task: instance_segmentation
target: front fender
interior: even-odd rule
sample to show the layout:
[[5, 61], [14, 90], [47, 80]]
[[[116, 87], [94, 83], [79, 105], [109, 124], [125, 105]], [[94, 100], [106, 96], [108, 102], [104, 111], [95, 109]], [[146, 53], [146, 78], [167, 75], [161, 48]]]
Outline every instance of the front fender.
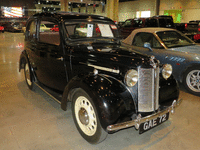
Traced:
[[97, 109], [100, 121], [103, 128], [104, 128], [105, 130], [108, 125], [122, 121], [123, 118], [124, 120], [124, 116], [128, 116], [129, 111], [130, 112], [135, 113], [135, 107], [134, 102], [130, 94], [123, 84], [113, 78], [109, 78], [109, 76], [102, 75], [98, 74], [100, 75], [88, 75], [78, 76], [72, 79], [67, 85], [64, 91], [63, 96], [61, 102], [61, 108], [66, 111], [67, 105], [67, 101], [71, 99], [76, 88], [81, 88], [87, 92], [92, 99]]
[[179, 96], [179, 85], [177, 81], [178, 80], [175, 80], [174, 76], [172, 76], [166, 80], [165, 79], [161, 77], [160, 80], [160, 84], [159, 82], [160, 87], [159, 92], [159, 102], [161, 106], [171, 106], [171, 105], [174, 100], [178, 100]]

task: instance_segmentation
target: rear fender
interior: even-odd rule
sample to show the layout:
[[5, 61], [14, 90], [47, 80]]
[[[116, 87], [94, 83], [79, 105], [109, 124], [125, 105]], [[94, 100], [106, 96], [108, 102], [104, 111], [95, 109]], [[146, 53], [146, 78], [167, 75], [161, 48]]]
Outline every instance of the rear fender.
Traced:
[[28, 56], [26, 52], [26, 50], [22, 51], [22, 52], [20, 56], [19, 63], [19, 72], [22, 71], [20, 70], [25, 68], [25, 63], [28, 62], [31, 72], [31, 76], [33, 76], [30, 78], [34, 80], [32, 81], [37, 81], [37, 78], [35, 73], [31, 65], [29, 64], [31, 64], [29, 60]]
[[67, 101], [70, 101], [73, 96], [73, 93], [77, 90], [75, 89], [81, 88], [87, 92], [92, 99], [97, 109], [100, 121], [103, 128], [104, 128], [105, 130], [108, 125], [113, 124], [119, 121], [127, 112], [131, 110], [131, 112], [135, 113], [135, 105], [131, 95], [124, 85], [117, 80], [108, 76], [97, 74], [99, 75], [88, 75], [78, 76], [70, 80], [65, 89], [63, 95], [61, 102], [61, 108], [64, 110], [68, 109], [67, 108]]
[[[27, 54], [25, 50], [23, 50], [20, 56], [19, 63], [19, 71], [20, 73], [21, 69], [24, 69], [25, 63], [30, 61], [28, 59], [28, 58]], [[30, 64], [31, 63], [29, 63], [29, 64]]]

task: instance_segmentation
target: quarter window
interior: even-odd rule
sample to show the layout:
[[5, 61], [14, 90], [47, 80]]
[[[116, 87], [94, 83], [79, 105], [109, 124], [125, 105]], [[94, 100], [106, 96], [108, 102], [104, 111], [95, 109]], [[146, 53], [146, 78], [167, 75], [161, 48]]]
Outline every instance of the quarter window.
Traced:
[[132, 45], [142, 47], [144, 47], [144, 43], [146, 42], [150, 43], [151, 47], [156, 49], [160, 49], [163, 48], [160, 43], [155, 37], [152, 33], [145, 33], [144, 32], [136, 34], [134, 40], [133, 38], [133, 42]]
[[125, 23], [123, 25], [123, 27], [131, 27], [132, 23], [132, 21], [130, 20], [129, 20], [125, 21]]
[[27, 37], [30, 39], [36, 38], [36, 22], [34, 19], [29, 25], [27, 28], [26, 32], [28, 32]]

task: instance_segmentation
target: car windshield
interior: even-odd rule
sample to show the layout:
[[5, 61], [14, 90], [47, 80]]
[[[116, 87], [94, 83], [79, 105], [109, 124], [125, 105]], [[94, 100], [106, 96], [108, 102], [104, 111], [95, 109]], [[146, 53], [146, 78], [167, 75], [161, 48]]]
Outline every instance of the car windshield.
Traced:
[[95, 23], [88, 22], [66, 22], [65, 25], [66, 29], [70, 39], [75, 40], [84, 39], [90, 39], [94, 38], [96, 39], [101, 38], [110, 39], [114, 39], [119, 37], [117, 26], [114, 24]]
[[159, 37], [163, 42], [166, 46], [166, 47], [170, 48], [179, 47], [193, 45], [194, 43], [194, 42], [183, 35], [175, 31], [163, 31], [165, 32], [161, 31], [163, 32], [157, 32], [157, 34]]

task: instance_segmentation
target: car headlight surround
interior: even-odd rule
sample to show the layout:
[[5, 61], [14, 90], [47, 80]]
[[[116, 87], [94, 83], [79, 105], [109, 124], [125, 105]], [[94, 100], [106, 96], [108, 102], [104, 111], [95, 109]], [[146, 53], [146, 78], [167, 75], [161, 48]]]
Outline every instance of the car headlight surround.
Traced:
[[136, 70], [132, 69], [130, 71], [129, 69], [125, 75], [125, 76], [124, 80], [127, 86], [131, 87], [135, 85], [137, 83], [138, 79], [138, 72]]
[[162, 70], [162, 74], [163, 78], [167, 80], [172, 74], [172, 66], [169, 64], [164, 64]]

